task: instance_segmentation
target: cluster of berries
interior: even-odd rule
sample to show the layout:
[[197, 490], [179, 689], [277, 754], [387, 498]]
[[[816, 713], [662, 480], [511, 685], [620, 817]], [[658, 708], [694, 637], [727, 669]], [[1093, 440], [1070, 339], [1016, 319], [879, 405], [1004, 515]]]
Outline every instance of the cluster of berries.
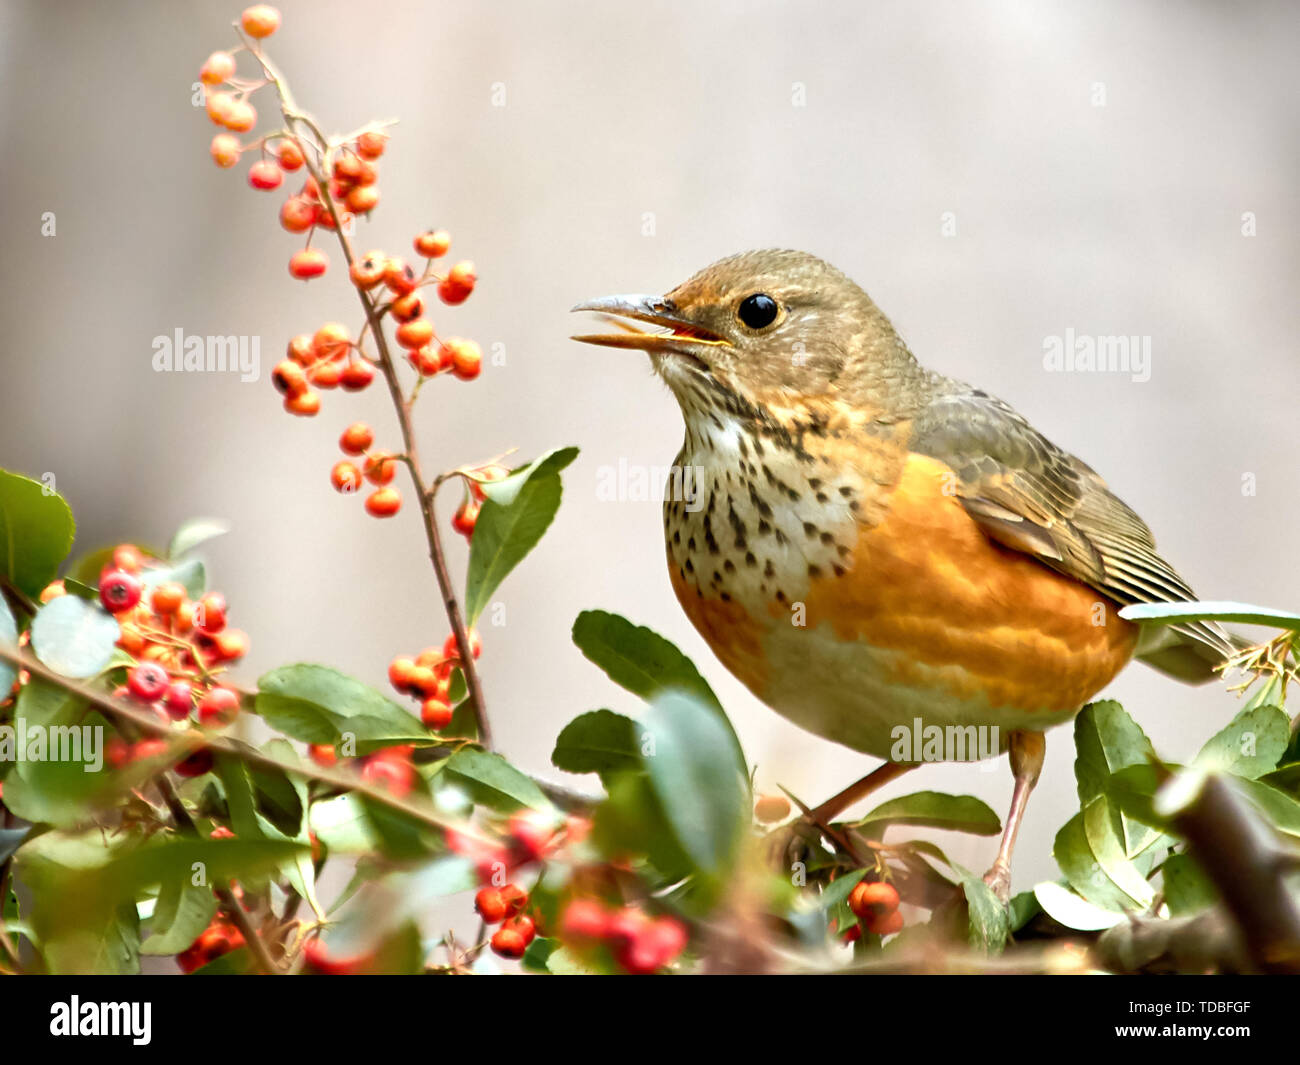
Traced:
[[[413, 657], [399, 655], [391, 661], [388, 670], [389, 681], [397, 693], [414, 696], [421, 700], [421, 720], [429, 729], [438, 730], [447, 727], [454, 713], [450, 701], [451, 675], [459, 660], [459, 650], [455, 635], [450, 634], [441, 648], [428, 647]], [[477, 660], [482, 654], [482, 642], [476, 629], [471, 629], [468, 634], [472, 656]]]
[[574, 898], [569, 902], [561, 918], [560, 938], [578, 953], [607, 949], [619, 966], [631, 974], [644, 975], [653, 973], [671, 964], [686, 948], [688, 933], [682, 922], [671, 916], [652, 917], [639, 908], [630, 906], [610, 908], [595, 898]]
[[314, 388], [329, 389], [340, 387], [348, 391], [362, 391], [374, 381], [375, 371], [373, 364], [355, 347], [347, 327], [339, 323], [327, 322], [313, 334], [299, 334], [289, 342], [286, 357], [274, 367], [271, 378], [274, 385], [284, 396], [284, 407], [288, 412], [302, 416], [312, 416], [319, 412], [321, 404], [320, 394]]
[[859, 920], [859, 927], [870, 933], [882, 936], [892, 935], [902, 930], [904, 923], [903, 917], [898, 908], [900, 900], [898, 892], [891, 884], [881, 881], [870, 882], [864, 881], [855, 885], [848, 899], [849, 908]]
[[358, 492], [366, 480], [377, 487], [366, 499], [365, 508], [370, 515], [381, 518], [395, 515], [401, 507], [401, 495], [391, 484], [397, 470], [399, 459], [387, 451], [373, 450], [374, 434], [370, 426], [362, 422], [356, 422], [346, 428], [340, 437], [339, 446], [346, 456], [363, 459], [360, 467], [350, 459], [337, 462], [331, 470], [330, 479], [335, 489], [343, 495]]

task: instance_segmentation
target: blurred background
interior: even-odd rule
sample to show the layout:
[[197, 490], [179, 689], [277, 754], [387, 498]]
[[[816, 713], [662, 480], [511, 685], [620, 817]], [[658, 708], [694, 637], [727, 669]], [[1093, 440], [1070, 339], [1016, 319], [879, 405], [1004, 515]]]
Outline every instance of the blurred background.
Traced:
[[[695, 659], [729, 710], [765, 790], [779, 782], [814, 804], [865, 772], [872, 762], [788, 726], [727, 675], [680, 612], [666, 578], [658, 503], [598, 499], [601, 468], [668, 466], [683, 438], [677, 406], [641, 356], [574, 345], [573, 303], [617, 291], [663, 292], [717, 257], [756, 246], [800, 247], [838, 264], [874, 296], [923, 363], [998, 394], [1098, 470], [1153, 527], [1162, 550], [1203, 596], [1300, 608], [1294, 532], [1300, 515], [1300, 465], [1296, 461], [1299, 207], [1295, 4], [651, 2], [286, 3], [269, 52], [327, 131], [346, 132], [373, 118], [401, 118], [380, 168], [383, 200], [356, 243], [408, 255], [414, 233], [445, 226], [481, 280], [467, 305], [430, 312], [441, 334], [476, 337], [493, 364], [472, 384], [439, 379], [423, 392], [416, 416], [427, 468], [446, 469], [516, 447], [522, 459], [557, 445], [579, 445], [558, 518], [538, 549], [500, 589], [504, 625], [484, 627], [483, 674], [499, 746], [523, 768], [546, 775], [555, 734], [581, 710], [635, 708], [568, 640], [573, 616], [588, 606], [614, 610], [671, 638]], [[253, 641], [242, 679], [295, 660], [329, 663], [383, 687], [388, 659], [442, 641], [447, 631], [414, 509], [380, 524], [328, 485], [340, 429], [357, 418], [375, 424], [381, 445], [398, 443], [386, 392], [325, 393], [322, 414], [306, 421], [283, 413], [268, 376], [289, 337], [337, 318], [357, 328], [360, 314], [335, 250], [330, 274], [304, 286], [285, 270], [300, 241], [277, 226], [278, 202], [208, 159], [213, 127], [193, 101], [198, 67], [211, 50], [231, 46], [239, 3], [5, 1], [1, 6], [0, 230], [5, 236], [0, 355], [0, 466], [54, 479], [79, 519], [76, 552], [131, 538], [160, 545], [191, 515], [228, 517], [234, 531], [204, 548], [210, 576]], [[1191, 690], [1134, 665], [1111, 686], [1168, 759], [1187, 759], [1236, 709], [1220, 686]], [[1018, 847], [1015, 890], [1057, 875], [1050, 841], [1077, 806], [1068, 726], [1049, 735], [1048, 763]], [[260, 337], [261, 377], [153, 372], [153, 341], [176, 332]], [[1072, 329], [1076, 335], [1150, 337], [1150, 375], [1046, 372], [1043, 343]], [[978, 795], [1004, 813], [1012, 783], [1005, 761], [926, 768], [895, 784], [886, 795], [926, 788]], [[993, 860], [994, 840], [946, 837], [951, 857], [981, 871]], [[463, 573], [465, 543], [448, 531], [453, 569]], [[268, 130], [274, 113], [267, 89], [253, 97]]]

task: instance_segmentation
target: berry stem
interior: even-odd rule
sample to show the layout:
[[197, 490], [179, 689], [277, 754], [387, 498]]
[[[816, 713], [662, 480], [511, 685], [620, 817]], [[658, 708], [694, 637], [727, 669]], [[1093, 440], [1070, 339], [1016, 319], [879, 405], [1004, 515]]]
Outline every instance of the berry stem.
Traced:
[[[411, 417], [411, 402], [404, 395], [381, 319], [381, 311], [369, 293], [359, 288], [357, 290], [378, 355], [378, 364], [389, 389], [403, 440], [404, 460], [409, 468], [421, 511], [431, 562], [461, 658], [460, 667], [463, 674], [481, 745], [490, 751], [493, 747], [492, 735], [481, 685], [464, 618], [447, 566], [438, 526], [435, 505], [437, 483], [430, 487], [422, 472]], [[316, 182], [321, 202], [328, 210], [349, 271], [356, 259], [352, 243], [342, 224], [325, 169], [330, 142], [312, 118], [299, 110], [281, 74], [259, 49], [248, 45], [249, 50], [257, 59], [269, 83], [274, 85], [279, 96], [281, 112], [289, 129], [296, 134], [300, 125], [311, 132], [322, 153], [316, 158], [305, 152], [305, 167]]]

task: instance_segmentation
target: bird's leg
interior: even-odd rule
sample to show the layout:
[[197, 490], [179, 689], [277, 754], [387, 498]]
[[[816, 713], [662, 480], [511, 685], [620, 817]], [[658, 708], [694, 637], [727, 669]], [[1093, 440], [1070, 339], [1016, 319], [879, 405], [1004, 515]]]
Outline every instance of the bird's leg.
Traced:
[[1018, 832], [1027, 804], [1029, 796], [1037, 782], [1043, 765], [1045, 752], [1045, 738], [1042, 732], [1017, 731], [1010, 734], [1008, 751], [1015, 782], [1010, 810], [1007, 816], [997, 857], [992, 867], [983, 878], [1004, 905], [1010, 899], [1010, 863]]
[[916, 768], [917, 763], [903, 763], [888, 761], [865, 776], [813, 809], [807, 816], [808, 820], [817, 825], [827, 825], [848, 807], [910, 770]]

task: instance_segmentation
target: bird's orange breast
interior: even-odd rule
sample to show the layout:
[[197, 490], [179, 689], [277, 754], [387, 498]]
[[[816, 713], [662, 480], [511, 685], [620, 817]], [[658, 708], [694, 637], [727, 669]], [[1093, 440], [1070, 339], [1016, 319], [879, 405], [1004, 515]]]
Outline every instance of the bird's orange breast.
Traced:
[[[1088, 586], [987, 539], [952, 490], [956, 478], [944, 463], [911, 453], [873, 523], [853, 522], [842, 572], [784, 573], [785, 599], [761, 604], [713, 597], [688, 583], [670, 566], [674, 589], [685, 611], [722, 662], [758, 696], [798, 721], [788, 704], [797, 699], [797, 685], [784, 673], [845, 668], [844, 684], [872, 689], [874, 711], [890, 718], [889, 693], [898, 693], [898, 716], [918, 705], [930, 705], [942, 716], [945, 702], [959, 718], [1018, 728], [1040, 713], [1047, 724], [1073, 713], [1113, 678], [1133, 654], [1137, 628], [1119, 618], [1114, 605]], [[833, 722], [813, 729], [827, 735], [836, 728], [833, 708], [821, 708], [816, 719]], [[818, 677], [819, 699], [835, 698]], [[854, 646], [863, 650], [858, 658], [842, 653]]]

